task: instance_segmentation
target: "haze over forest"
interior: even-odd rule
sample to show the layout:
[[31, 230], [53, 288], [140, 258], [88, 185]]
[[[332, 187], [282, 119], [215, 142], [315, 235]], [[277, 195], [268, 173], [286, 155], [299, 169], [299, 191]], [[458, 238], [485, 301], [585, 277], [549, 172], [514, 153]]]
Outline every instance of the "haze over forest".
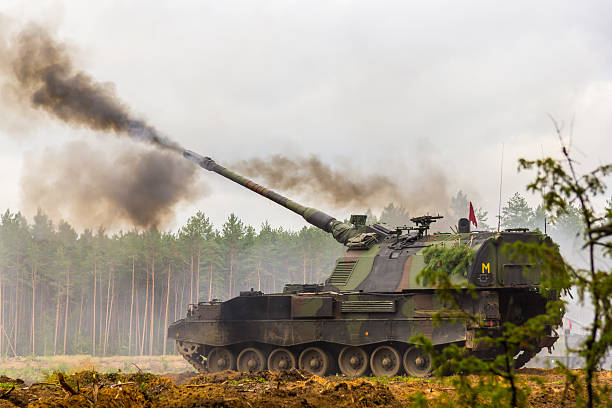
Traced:
[[[48, 27], [50, 34], [69, 47], [76, 67], [101, 83], [112, 83], [118, 97], [132, 112], [181, 144], [227, 165], [251, 158], [264, 160], [276, 154], [299, 159], [314, 155], [355, 182], [374, 174], [388, 176], [406, 191], [406, 209], [418, 204], [419, 212], [444, 212], [451, 197], [460, 189], [492, 216], [497, 214], [501, 144], [505, 144], [503, 201], [523, 190], [529, 175], [515, 173], [517, 157], [559, 153], [559, 147], [547, 113], [566, 123], [567, 137], [573, 121], [573, 144], [581, 166], [603, 162], [610, 146], [612, 92], [609, 35], [610, 8], [606, 1], [577, 4], [571, 2], [480, 4], [459, 7], [446, 2], [404, 3], [331, 2], [304, 4], [270, 3], [265, 7], [247, 2], [180, 5], [138, 3], [88, 6], [77, 2], [42, 1], [25, 10], [19, 2], [4, 2], [0, 13], [18, 26], [33, 21]], [[45, 158], [76, 151], [84, 157], [109, 162], [126, 149], [126, 142], [82, 127], [73, 128], [51, 118], [45, 111], [7, 109], [4, 98], [0, 131], [3, 142], [0, 164], [4, 176], [0, 182], [0, 198], [7, 208], [23, 211], [31, 218], [43, 202], [27, 201], [22, 182], [43, 172], [49, 182], [62, 176], [45, 165]], [[208, 190], [193, 201], [176, 207], [163, 226], [175, 230], [197, 209], [203, 209], [219, 225], [232, 210], [254, 226], [267, 220], [273, 225], [297, 228], [304, 224], [299, 218], [214, 175], [197, 174]], [[378, 213], [391, 199], [373, 197], [374, 203], [338, 204], [305, 190], [290, 191], [298, 199], [341, 218], [368, 208]], [[75, 223], [69, 211], [43, 208], [48, 213]], [[532, 207], [538, 204], [533, 196], [524, 194]]]
[[[142, 355], [175, 353], [172, 339], [165, 338], [168, 323], [182, 318], [187, 307], [197, 301], [226, 300], [245, 290], [260, 290], [266, 293], [279, 293], [286, 283], [321, 283], [328, 277], [343, 249], [330, 235], [312, 226], [295, 231], [263, 225], [257, 230], [231, 213], [222, 225], [213, 225], [205, 213], [197, 212], [174, 234], [152, 230], [140, 232], [134, 230], [111, 235], [102, 230], [78, 233], [66, 221], [55, 224], [41, 211], [30, 224], [20, 215], [7, 210], [0, 219], [0, 326], [4, 332], [0, 340], [0, 355], [57, 354]], [[544, 222], [541, 210], [530, 208], [524, 198], [517, 194], [504, 205], [502, 223], [503, 228], [522, 226], [534, 229]], [[576, 238], [581, 225], [576, 211], [563, 217], [548, 231], [555, 240], [575, 238], [562, 244], [577, 249], [581, 241]], [[391, 224], [407, 224], [409, 216], [405, 210], [390, 203], [378, 217], [371, 215], [370, 222], [379, 221]], [[465, 194], [459, 193], [453, 199], [453, 213], [462, 213], [468, 205]], [[571, 316], [575, 323], [580, 322], [580, 316]]]
[[[559, 143], [549, 115], [564, 123], [562, 134], [571, 144], [581, 170], [609, 160], [612, 98], [610, 30], [611, 10], [606, 2], [579, 5], [563, 3], [484, 5], [456, 8], [450, 1], [419, 4], [325, 2], [304, 4], [232, 2], [182, 5], [138, 3], [105, 5], [49, 1], [27, 10], [10, 1], [0, 8], [0, 86], [0, 137], [4, 146], [0, 154], [0, 199], [3, 206], [1, 260], [5, 279], [0, 280], [0, 321], [14, 322], [0, 342], [0, 354], [77, 352], [114, 353], [162, 353], [166, 323], [180, 316], [188, 304], [198, 299], [228, 298], [252, 287], [275, 292], [288, 282], [319, 282], [327, 276], [341, 247], [290, 212], [188, 162], [180, 156], [183, 147], [208, 155], [303, 203], [341, 218], [366, 211], [392, 224], [405, 224], [410, 216], [443, 213], [452, 226], [473, 201], [481, 226], [496, 226], [502, 170], [503, 226], [542, 228], [544, 217], [535, 198], [524, 191], [531, 174], [515, 172], [518, 157], [559, 156]], [[566, 252], [578, 249], [576, 213], [550, 227]]]

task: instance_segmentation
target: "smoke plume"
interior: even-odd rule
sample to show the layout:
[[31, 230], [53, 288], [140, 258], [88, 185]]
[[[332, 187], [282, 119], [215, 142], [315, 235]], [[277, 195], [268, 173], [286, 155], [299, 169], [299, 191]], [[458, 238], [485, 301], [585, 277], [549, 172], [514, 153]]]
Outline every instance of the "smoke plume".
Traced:
[[448, 205], [448, 180], [443, 170], [426, 163], [421, 163], [417, 172], [405, 171], [400, 184], [394, 180], [398, 179], [371, 172], [366, 163], [361, 168], [355, 168], [351, 165], [341, 165], [336, 170], [313, 155], [307, 158], [291, 158], [280, 155], [275, 155], [265, 159], [256, 158], [242, 161], [234, 164], [235, 169], [271, 188], [284, 192], [313, 197], [311, 204], [316, 206], [318, 200], [336, 207], [355, 207], [365, 209], [371, 207], [381, 207], [391, 202], [404, 206], [411, 214], [444, 211]]
[[71, 125], [82, 126], [95, 130], [112, 132], [150, 143], [162, 148], [182, 152], [183, 148], [177, 143], [162, 135], [153, 127], [142, 120], [133, 117], [128, 108], [117, 98], [113, 84], [96, 82], [88, 73], [74, 69], [67, 45], [57, 42], [42, 26], [30, 25], [10, 40], [10, 45], [5, 51], [3, 56], [9, 64], [13, 78], [9, 86], [13, 92], [20, 96], [22, 100], [34, 108], [44, 110], [53, 116]]
[[[119, 152], [106, 145], [105, 152], [115, 151], [114, 156], [103, 154], [83, 141], [39, 156], [26, 157], [22, 182], [24, 203], [31, 203], [54, 215], [63, 217], [83, 226], [130, 224], [145, 227], [162, 226], [172, 218], [174, 207], [181, 202], [195, 199], [202, 190], [197, 184], [198, 168], [175, 153], [184, 151], [181, 146], [163, 135], [144, 120], [134, 117], [129, 108], [119, 100], [112, 84], [97, 82], [88, 74], [75, 68], [69, 47], [57, 41], [41, 26], [31, 25], [0, 43], [0, 72], [9, 79], [4, 89], [10, 91], [13, 104], [45, 112], [69, 125], [112, 133], [147, 143], [159, 149], [119, 145]], [[419, 166], [419, 171], [403, 172], [400, 177], [373, 174], [366, 164], [357, 168], [346, 165], [333, 168], [316, 157], [290, 158], [279, 155], [264, 159], [250, 159], [230, 166], [283, 193], [312, 197], [310, 204], [324, 203], [336, 207], [380, 208], [390, 202], [402, 205], [414, 214], [443, 210], [448, 206], [447, 180], [443, 171], [426, 164]]]
[[148, 228], [166, 225], [173, 220], [173, 208], [181, 202], [193, 200], [203, 191], [197, 187], [197, 174], [193, 170], [195, 166], [177, 155], [158, 149], [145, 148], [136, 145], [124, 146], [119, 154], [96, 148], [83, 141], [76, 141], [54, 150], [49, 149], [38, 155], [31, 154], [26, 157], [22, 177], [22, 196], [26, 211], [33, 212], [38, 206], [55, 219], [67, 219], [81, 227], [103, 225], [110, 228], [134, 225]]
[[127, 137], [132, 140], [146, 143], [156, 148], [115, 143], [106, 139], [105, 145], [94, 151], [89, 143], [79, 142], [40, 156], [25, 156], [22, 183], [23, 201], [26, 206], [32, 203], [52, 215], [65, 218], [87, 228], [96, 225], [155, 227], [163, 226], [173, 218], [174, 208], [178, 203], [195, 199], [202, 191], [202, 186], [197, 183], [198, 168], [176, 154], [183, 151], [181, 146], [163, 135], [145, 121], [134, 116], [126, 105], [117, 98], [113, 84], [97, 82], [88, 74], [75, 68], [68, 46], [55, 40], [45, 28], [37, 25], [29, 25], [16, 34], [3, 33], [5, 38], [0, 38], [0, 72], [5, 78], [3, 102], [20, 114], [28, 115], [27, 110], [45, 111], [53, 117], [75, 127], [83, 127]]

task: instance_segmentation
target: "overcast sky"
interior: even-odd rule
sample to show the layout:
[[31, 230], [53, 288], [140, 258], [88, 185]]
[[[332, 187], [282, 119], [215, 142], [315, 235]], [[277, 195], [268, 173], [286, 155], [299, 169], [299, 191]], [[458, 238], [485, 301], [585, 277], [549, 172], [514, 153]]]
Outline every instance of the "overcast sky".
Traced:
[[[559, 145], [548, 114], [568, 123], [574, 118], [573, 138], [574, 154], [584, 170], [612, 160], [612, 3], [608, 1], [474, 1], [372, 2], [330, 1], [71, 1], [0, 1], [0, 12], [20, 21], [41, 21], [52, 24], [58, 37], [75, 47], [79, 66], [99, 81], [115, 83], [117, 94], [138, 114], [186, 147], [215, 158], [220, 164], [276, 153], [298, 156], [315, 154], [330, 163], [351, 163], [362, 172], [388, 173], [400, 184], [410, 178], [402, 174], [431, 165], [446, 171], [450, 192], [467, 191], [475, 205], [489, 209], [491, 224], [497, 211], [501, 149], [505, 144], [503, 200], [522, 190], [531, 176], [516, 173], [517, 158], [559, 154]], [[24, 209], [20, 196], [20, 178], [24, 156], [92, 136], [86, 129], [73, 129], [49, 118], [47, 123], [37, 125], [26, 134], [0, 125], [0, 208]], [[197, 210], [204, 210], [218, 226], [232, 211], [254, 226], [268, 220], [274, 226], [299, 227], [302, 219], [213, 174], [201, 172], [211, 189], [204, 199], [179, 209], [175, 226]], [[364, 208], [331, 208], [306, 195], [295, 199], [325, 210], [340, 218]], [[101, 150], [113, 145], [99, 143]], [[533, 205], [537, 197], [527, 196]]]

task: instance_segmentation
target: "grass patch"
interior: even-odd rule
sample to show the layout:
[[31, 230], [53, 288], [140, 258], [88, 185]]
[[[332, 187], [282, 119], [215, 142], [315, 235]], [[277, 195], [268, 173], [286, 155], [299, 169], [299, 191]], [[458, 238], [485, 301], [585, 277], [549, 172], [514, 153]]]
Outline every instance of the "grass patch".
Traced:
[[385, 385], [391, 383], [396, 383], [419, 382], [439, 382], [441, 381], [433, 378], [425, 378], [405, 376], [397, 376], [393, 377], [364, 377], [364, 378], [373, 382], [379, 383]]
[[143, 372], [172, 373], [179, 373], [187, 371], [194, 371], [182, 357], [174, 355], [160, 356], [127, 356], [105, 357], [94, 357], [87, 355], [71, 355], [69, 356], [32, 356], [12, 358], [0, 358], [0, 375], [4, 375], [15, 379], [19, 378], [29, 383], [43, 381], [57, 371], [69, 374], [77, 372], [95, 370], [100, 373], [138, 373], [140, 368]]
[[260, 377], [256, 377], [258, 378], [245, 378], [238, 380], [234, 380], [228, 381], [229, 386], [230, 385], [234, 385], [234, 386], [247, 383], [264, 383], [268, 381], [266, 378]]

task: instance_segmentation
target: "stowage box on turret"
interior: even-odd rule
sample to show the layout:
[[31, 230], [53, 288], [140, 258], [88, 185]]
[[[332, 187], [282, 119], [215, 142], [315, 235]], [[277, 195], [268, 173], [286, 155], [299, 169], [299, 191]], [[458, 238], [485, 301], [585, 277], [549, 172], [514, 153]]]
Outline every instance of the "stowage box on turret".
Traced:
[[[501, 247], [517, 241], [553, 244], [546, 235], [521, 229], [501, 232], [471, 232], [467, 220], [461, 218], [457, 234], [428, 234], [429, 225], [440, 216], [424, 216], [411, 219], [417, 226], [403, 231], [378, 224], [365, 226], [365, 216], [353, 216], [349, 225], [315, 209], [305, 207], [220, 166], [211, 159], [186, 150], [184, 155], [204, 168], [230, 179], [301, 215], [310, 223], [330, 233], [347, 248], [324, 284], [316, 285], [288, 284], [282, 293], [273, 294], [251, 291], [224, 302], [202, 302], [191, 306], [185, 318], [171, 324], [168, 330], [168, 338], [176, 340], [178, 351], [200, 372], [214, 372], [229, 369], [244, 371], [303, 369], [318, 375], [340, 372], [348, 376], [359, 376], [371, 373], [376, 376], [394, 376], [404, 372], [413, 376], [429, 375], [433, 369], [431, 357], [408, 340], [415, 335], [424, 334], [438, 347], [456, 343], [485, 358], [493, 358], [496, 352], [477, 340], [483, 332], [494, 337], [506, 320], [518, 325], [546, 310], [547, 299], [540, 294], [540, 269], [511, 257]], [[477, 298], [466, 293], [460, 304], [466, 312], [479, 317], [479, 324], [450, 318], [434, 324], [433, 317], [442, 307], [433, 287], [420, 285], [416, 278], [425, 265], [423, 251], [431, 245], [453, 246], [463, 242], [475, 251], [474, 259], [464, 276], [452, 276], [476, 287]], [[542, 348], [551, 346], [558, 337], [548, 327], [535, 341], [535, 347], [516, 351], [515, 366], [521, 367]]]

